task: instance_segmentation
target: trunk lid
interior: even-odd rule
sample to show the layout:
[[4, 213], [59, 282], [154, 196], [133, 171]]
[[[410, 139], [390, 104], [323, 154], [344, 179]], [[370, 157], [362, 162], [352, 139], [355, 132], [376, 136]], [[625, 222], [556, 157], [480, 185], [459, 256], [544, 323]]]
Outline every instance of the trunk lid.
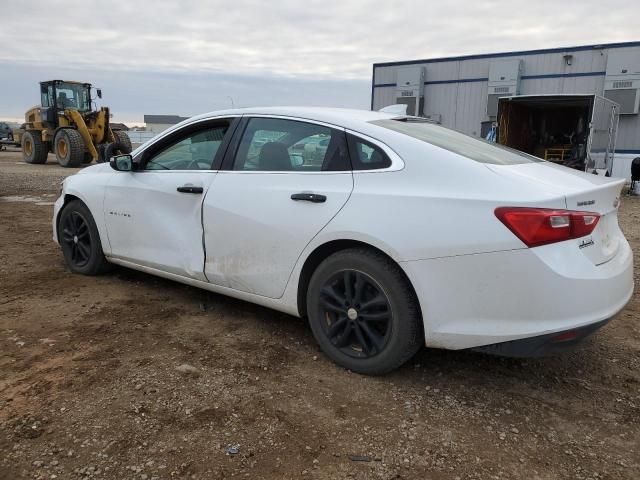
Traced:
[[590, 174], [546, 162], [533, 163], [507, 166], [495, 165], [486, 165], [489, 169], [500, 175], [508, 176], [516, 180], [538, 185], [546, 194], [565, 197], [566, 209], [578, 211], [593, 212], [600, 214], [600, 219], [592, 234], [578, 239], [568, 241], [580, 249], [585, 256], [596, 265], [600, 265], [612, 259], [616, 255], [623, 240], [623, 236], [618, 225], [617, 215], [621, 191], [624, 185], [624, 179], [617, 179]]

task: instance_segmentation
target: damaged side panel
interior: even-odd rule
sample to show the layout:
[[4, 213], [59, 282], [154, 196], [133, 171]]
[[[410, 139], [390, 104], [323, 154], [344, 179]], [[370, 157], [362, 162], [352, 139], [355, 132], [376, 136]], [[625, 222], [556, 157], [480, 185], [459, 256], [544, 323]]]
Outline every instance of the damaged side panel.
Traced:
[[[114, 175], [106, 192], [104, 216], [112, 249], [111, 256], [154, 268], [160, 268], [172, 273], [203, 281], [207, 280], [203, 272], [204, 258], [202, 221], [201, 212], [203, 198], [216, 175], [216, 171], [147, 171]], [[177, 188], [186, 185], [203, 188], [202, 194], [177, 192]]]

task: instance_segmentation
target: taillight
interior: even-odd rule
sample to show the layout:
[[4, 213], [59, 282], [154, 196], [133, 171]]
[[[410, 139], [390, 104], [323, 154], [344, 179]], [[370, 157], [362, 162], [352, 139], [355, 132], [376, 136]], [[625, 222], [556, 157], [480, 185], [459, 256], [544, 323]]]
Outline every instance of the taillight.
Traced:
[[529, 247], [533, 247], [582, 237], [588, 235], [595, 229], [600, 217], [598, 213], [589, 212], [536, 208], [514, 207], [500, 207], [495, 210], [496, 217]]

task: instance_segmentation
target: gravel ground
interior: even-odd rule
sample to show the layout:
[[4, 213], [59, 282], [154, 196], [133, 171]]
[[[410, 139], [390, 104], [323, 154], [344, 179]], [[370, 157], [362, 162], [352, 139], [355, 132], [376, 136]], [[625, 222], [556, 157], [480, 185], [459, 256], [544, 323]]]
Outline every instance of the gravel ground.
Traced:
[[[66, 272], [58, 249], [50, 240], [51, 205], [61, 177], [74, 172], [57, 167], [51, 157], [48, 166], [23, 165], [17, 152], [0, 152], [0, 479], [207, 479], [211, 478], [504, 479], [640, 479], [640, 335], [637, 294], [617, 318], [585, 342], [580, 350], [559, 357], [534, 360], [502, 359], [474, 353], [424, 350], [409, 364], [388, 376], [373, 378], [353, 374], [330, 363], [319, 351], [305, 322], [260, 307], [124, 269], [99, 277], [83, 277]], [[640, 199], [624, 197], [620, 222], [635, 251], [640, 251]]]
[[59, 185], [65, 177], [76, 172], [81, 169], [63, 169], [57, 163], [53, 154], [49, 154], [48, 162], [43, 165], [31, 165], [24, 163], [19, 149], [7, 146], [7, 150], [0, 151], [0, 195], [4, 196], [37, 194], [48, 193], [57, 193]]

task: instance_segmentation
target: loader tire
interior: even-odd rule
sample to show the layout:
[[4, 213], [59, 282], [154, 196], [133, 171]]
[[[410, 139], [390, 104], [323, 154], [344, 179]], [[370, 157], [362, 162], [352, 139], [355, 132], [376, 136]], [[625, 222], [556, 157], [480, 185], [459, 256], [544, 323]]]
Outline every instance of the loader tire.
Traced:
[[129, 137], [125, 131], [118, 131], [113, 132], [115, 139], [117, 145], [116, 148], [119, 152], [119, 154], [127, 154], [131, 153], [133, 149], [131, 141]]
[[55, 136], [54, 143], [54, 148], [57, 160], [60, 165], [66, 168], [76, 168], [81, 166], [83, 162], [85, 149], [84, 142], [79, 132], [73, 129], [67, 128], [58, 131]]
[[48, 154], [48, 147], [47, 143], [42, 141], [41, 132], [38, 130], [27, 130], [22, 134], [21, 143], [24, 161], [31, 164], [42, 164], [46, 163]]
[[82, 162], [84, 164], [89, 164], [93, 161], [93, 157], [91, 153], [85, 151]]

